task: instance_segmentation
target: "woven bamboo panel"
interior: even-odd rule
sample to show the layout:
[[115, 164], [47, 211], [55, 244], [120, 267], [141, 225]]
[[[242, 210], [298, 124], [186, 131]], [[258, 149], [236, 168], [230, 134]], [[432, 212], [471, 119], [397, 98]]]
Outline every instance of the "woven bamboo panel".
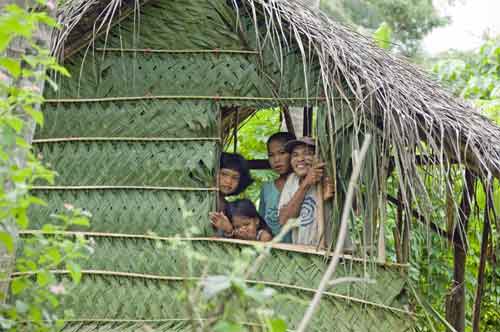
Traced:
[[[108, 53], [103, 57], [97, 55], [86, 59], [83, 68], [83, 74], [79, 80], [68, 78], [61, 81], [62, 89], [58, 92], [59, 97], [105, 97], [159, 95], [185, 95], [208, 96], [222, 95], [235, 96], [259, 96], [272, 97], [271, 90], [257, 74], [256, 61], [251, 58], [255, 55], [219, 54], [170, 54], [144, 53], [136, 54], [127, 52], [122, 54], [118, 53]], [[68, 68], [77, 78], [82, 66], [78, 62]]]
[[160, 323], [156, 322], [150, 322], [136, 323], [132, 322], [126, 323], [121, 322], [109, 323], [103, 322], [99, 323], [97, 322], [77, 323], [67, 324], [62, 331], [69, 332], [183, 332], [192, 331], [191, 326], [187, 322], [175, 320], [170, 322], [164, 322]]
[[62, 212], [64, 203], [70, 203], [78, 207], [84, 208], [92, 212], [91, 226], [83, 230], [97, 232], [135, 234], [147, 234], [151, 232], [161, 236], [173, 236], [177, 234], [184, 234], [187, 229], [195, 226], [198, 230], [195, 235], [207, 235], [212, 233], [212, 229], [209, 225], [208, 218], [208, 213], [214, 210], [215, 202], [215, 196], [214, 192], [173, 191], [169, 190], [118, 190], [37, 190], [34, 194], [48, 203], [48, 207], [38, 206], [32, 206], [29, 211], [30, 223], [32, 228], [37, 229], [50, 220], [50, 214]]
[[159, 323], [155, 322], [132, 323], [134, 322], [124, 323], [123, 322], [109, 323], [103, 322], [99, 323], [93, 322], [67, 324], [62, 331], [69, 332], [181, 332], [192, 331], [192, 328], [186, 322], [174, 320], [175, 321]]
[[[92, 270], [105, 270], [159, 275], [180, 276], [184, 274], [184, 266], [182, 260], [184, 250], [183, 247], [176, 248], [170, 244], [149, 240], [139, 239], [101, 238], [94, 238], [95, 244], [95, 252], [91, 260], [81, 263], [82, 268]], [[271, 258], [263, 266], [254, 278], [261, 281], [281, 283], [309, 288], [319, 284], [320, 279], [326, 268], [326, 263], [323, 256], [275, 249]], [[400, 307], [404, 304], [402, 293], [406, 284], [406, 276], [400, 269], [379, 266], [374, 267], [371, 263], [366, 272], [370, 277], [376, 280], [376, 284], [358, 283], [353, 286], [348, 283], [340, 284], [333, 289], [335, 293], [389, 306]], [[213, 275], [221, 275], [232, 269], [232, 262], [242, 255], [241, 250], [246, 247], [234, 244], [217, 241], [197, 240], [192, 242], [193, 248], [197, 252], [210, 253], [211, 262], [209, 273]], [[365, 277], [363, 262], [345, 259], [339, 267], [336, 277]], [[196, 277], [201, 276], [206, 263], [202, 264], [198, 262], [192, 275]], [[134, 261], [128, 258], [135, 257]]]
[[[111, 30], [106, 45], [110, 47], [168, 49], [238, 49], [243, 48], [239, 35], [234, 32], [235, 12], [223, 1], [175, 0], [155, 1], [141, 8], [139, 20], [130, 17]], [[137, 26], [138, 20], [141, 24], [139, 29]]]
[[38, 127], [35, 138], [88, 137], [214, 137], [218, 137], [217, 126], [217, 105], [210, 101], [182, 101], [156, 100], [138, 100], [140, 101], [114, 102], [75, 103], [45, 104], [44, 110], [45, 124], [42, 128]]
[[[178, 295], [183, 282], [173, 281], [143, 280], [135, 278], [104, 276], [84, 276], [80, 285], [72, 289], [70, 294], [63, 302], [61, 307], [66, 309], [72, 308], [80, 319], [188, 319], [184, 303], [180, 301]], [[406, 314], [329, 296], [325, 296], [319, 309], [311, 325], [310, 331], [409, 331], [412, 326], [412, 320]], [[281, 288], [279, 296], [275, 297], [272, 306], [275, 311], [288, 319], [289, 328], [295, 328], [312, 296], [310, 292]], [[100, 329], [97, 331], [117, 331], [112, 329]]]
[[41, 155], [45, 162], [51, 163], [52, 167], [58, 174], [56, 181], [56, 185], [77, 185], [81, 186], [90, 185], [169, 186], [196, 187], [214, 187], [214, 168], [215, 170], [217, 144], [212, 142], [113, 142], [69, 142], [37, 144], [35, 150], [37, 155]]

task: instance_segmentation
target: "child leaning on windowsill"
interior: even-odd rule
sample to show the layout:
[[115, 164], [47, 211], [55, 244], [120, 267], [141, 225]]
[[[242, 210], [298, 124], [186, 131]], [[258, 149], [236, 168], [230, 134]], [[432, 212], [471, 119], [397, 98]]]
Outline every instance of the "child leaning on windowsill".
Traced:
[[225, 237], [230, 237], [243, 240], [262, 241], [271, 241], [272, 239], [271, 231], [265, 222], [258, 213], [253, 203], [247, 199], [240, 199], [235, 201], [231, 202], [226, 205], [225, 213], [215, 213], [211, 220], [216, 228], [223, 230]]
[[247, 161], [241, 155], [233, 153], [228, 153], [222, 152], [220, 159], [220, 165], [217, 177], [217, 182], [219, 189], [217, 207], [218, 205], [217, 212], [211, 212], [209, 215], [211, 222], [215, 229], [218, 236], [232, 237], [227, 235], [232, 231], [232, 226], [228, 220], [224, 216], [224, 212], [228, 203], [226, 199], [227, 196], [237, 195], [244, 191], [253, 181], [251, 177]]

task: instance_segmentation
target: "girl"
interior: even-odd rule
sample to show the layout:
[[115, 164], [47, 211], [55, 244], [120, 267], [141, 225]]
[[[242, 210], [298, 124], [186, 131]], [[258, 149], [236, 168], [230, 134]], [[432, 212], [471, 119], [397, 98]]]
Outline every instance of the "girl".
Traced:
[[[271, 230], [274, 237], [278, 234], [283, 226], [279, 223], [278, 216], [278, 205], [281, 193], [287, 178], [291, 172], [290, 159], [290, 155], [285, 148], [286, 143], [296, 139], [295, 135], [287, 132], [278, 132], [269, 137], [267, 143], [268, 157], [271, 169], [279, 175], [277, 179], [263, 184], [260, 194], [259, 207], [259, 213], [264, 219]], [[290, 231], [282, 238], [281, 242], [290, 243], [292, 242]]]
[[233, 237], [238, 239], [258, 241], [271, 241], [272, 239], [271, 231], [258, 213], [253, 203], [247, 199], [241, 199], [229, 203], [226, 208], [226, 214], [233, 227]]
[[217, 212], [211, 212], [209, 216], [212, 224], [217, 231], [217, 236], [228, 236], [232, 231], [232, 226], [225, 216], [223, 212], [226, 208], [227, 204], [226, 196], [237, 195], [244, 191], [253, 181], [249, 169], [247, 161], [239, 154], [222, 152], [220, 159], [220, 165], [217, 177], [217, 181], [219, 188], [217, 207]]

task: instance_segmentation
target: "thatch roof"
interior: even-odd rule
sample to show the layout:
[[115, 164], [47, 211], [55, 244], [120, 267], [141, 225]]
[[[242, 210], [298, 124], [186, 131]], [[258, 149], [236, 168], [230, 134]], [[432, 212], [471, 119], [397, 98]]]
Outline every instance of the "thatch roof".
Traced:
[[[383, 124], [384, 138], [400, 156], [403, 168], [414, 164], [416, 154], [414, 150], [423, 142], [434, 151], [437, 157], [465, 164], [485, 176], [491, 174], [500, 178], [500, 128], [494, 124], [468, 104], [454, 97], [439, 85], [418, 67], [379, 48], [369, 39], [332, 20], [323, 14], [311, 11], [297, 0], [280, 1], [276, 0], [231, 0], [232, 4], [239, 14], [247, 13], [257, 21], [257, 16], [265, 16], [270, 37], [278, 45], [286, 44], [285, 38], [292, 36], [299, 49], [311, 49], [321, 65], [321, 76], [327, 99], [331, 97], [330, 107], [333, 107], [334, 90], [341, 90], [339, 82], [346, 82], [350, 93], [359, 101], [355, 105], [346, 98], [346, 102], [353, 113], [361, 114], [372, 111], [367, 105], [370, 100], [377, 104], [375, 115]], [[87, 44], [97, 34], [105, 34], [109, 29], [109, 22], [114, 22], [138, 10], [135, 0], [68, 0], [60, 9], [59, 20], [63, 27], [54, 40], [54, 52], [68, 56]], [[141, 0], [142, 5], [148, 0]]]

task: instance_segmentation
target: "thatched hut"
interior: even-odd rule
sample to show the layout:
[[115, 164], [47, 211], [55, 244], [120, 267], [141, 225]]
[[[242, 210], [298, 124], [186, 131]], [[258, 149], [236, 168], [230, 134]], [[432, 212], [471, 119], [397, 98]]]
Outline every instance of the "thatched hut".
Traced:
[[[59, 19], [64, 28], [54, 37], [53, 49], [73, 76], [59, 79], [60, 91], [47, 93], [44, 109], [45, 127], [37, 129], [33, 143], [37, 151], [59, 173], [55, 186], [41, 185], [32, 189], [50, 205], [30, 210], [35, 227], [66, 202], [89, 209], [94, 215], [91, 228], [80, 233], [93, 237], [96, 243], [94, 258], [83, 265], [84, 278], [64, 307], [73, 309], [78, 319], [67, 324], [74, 330], [136, 331], [145, 320], [155, 330], [181, 330], [184, 318], [175, 294], [182, 279], [176, 258], [181, 252], [155, 250], [155, 240], [166, 241], [196, 225], [198, 237], [184, 240], [222, 260], [231, 260], [248, 242], [212, 239], [206, 215], [215, 208], [216, 192], [215, 174], [221, 144], [231, 128], [262, 108], [275, 107], [286, 114], [289, 106], [305, 107], [315, 113], [312, 134], [318, 138], [322, 159], [326, 161], [338, 191], [331, 211], [337, 221], [352, 167], [352, 156], [368, 132], [373, 138], [357, 192], [357, 213], [353, 214], [352, 227], [356, 246], [355, 257], [345, 256], [340, 274], [363, 277], [368, 265], [377, 284], [340, 286], [325, 296], [311, 331], [411, 331], [415, 322], [406, 291], [410, 220], [418, 222], [456, 243], [457, 256], [464, 255], [463, 236], [470, 208], [473, 178], [482, 178], [487, 184], [500, 175], [500, 129], [466, 104], [455, 99], [419, 69], [377, 48], [370, 40], [301, 5], [297, 0], [150, 0], [74, 0], [61, 7]], [[277, 245], [269, 262], [258, 274], [256, 283], [277, 285], [281, 291], [308, 300], [325, 268], [324, 250]], [[397, 262], [387, 262], [385, 238], [388, 203], [395, 204], [397, 212], [396, 243]], [[304, 303], [276, 302], [276, 310], [290, 318], [289, 325], [292, 329], [304, 311]], [[433, 198], [441, 195], [446, 203], [437, 208], [448, 213], [448, 227], [436, 218]], [[465, 181], [464, 198], [455, 197], [456, 177]]]

